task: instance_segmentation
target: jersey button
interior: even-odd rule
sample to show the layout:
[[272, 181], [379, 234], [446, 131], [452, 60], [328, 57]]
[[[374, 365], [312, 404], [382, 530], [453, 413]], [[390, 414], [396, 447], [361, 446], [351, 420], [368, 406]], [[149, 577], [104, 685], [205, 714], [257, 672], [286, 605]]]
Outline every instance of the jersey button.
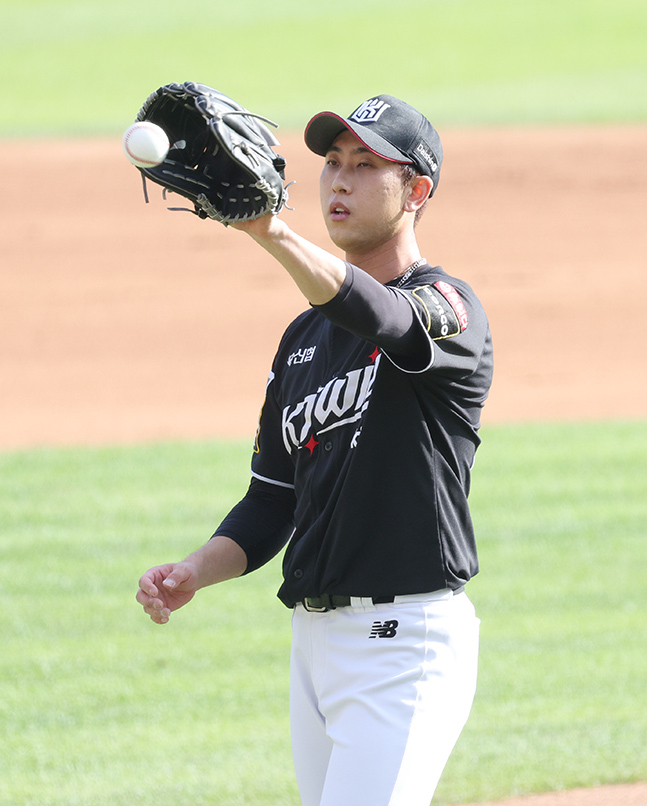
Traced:
[[303, 578], [304, 573], [302, 569], [296, 569], [293, 573], [294, 578], [299, 579]]
[[327, 452], [330, 452], [331, 451], [333, 447], [333, 443], [330, 441], [329, 441], [325, 443], [324, 448]]

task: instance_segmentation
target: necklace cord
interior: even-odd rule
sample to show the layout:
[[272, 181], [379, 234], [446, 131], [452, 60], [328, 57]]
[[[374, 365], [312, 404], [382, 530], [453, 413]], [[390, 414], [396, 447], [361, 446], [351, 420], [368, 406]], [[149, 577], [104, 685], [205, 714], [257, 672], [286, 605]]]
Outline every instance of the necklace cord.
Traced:
[[405, 270], [404, 274], [400, 277], [399, 281], [394, 288], [399, 288], [408, 280], [418, 267], [422, 265], [426, 262], [423, 257], [415, 262]]

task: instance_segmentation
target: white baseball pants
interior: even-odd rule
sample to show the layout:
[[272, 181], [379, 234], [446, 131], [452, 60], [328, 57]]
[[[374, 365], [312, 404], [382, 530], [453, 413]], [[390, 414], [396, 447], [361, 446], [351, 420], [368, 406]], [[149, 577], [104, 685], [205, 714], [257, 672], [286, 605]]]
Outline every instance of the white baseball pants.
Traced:
[[466, 594], [443, 591], [430, 594], [397, 597], [395, 603], [363, 606], [367, 600], [353, 600], [354, 606], [318, 613], [307, 612], [300, 604], [294, 609], [290, 701], [292, 744], [296, 775], [303, 806], [429, 806], [438, 781], [471, 710], [476, 684], [480, 623]]

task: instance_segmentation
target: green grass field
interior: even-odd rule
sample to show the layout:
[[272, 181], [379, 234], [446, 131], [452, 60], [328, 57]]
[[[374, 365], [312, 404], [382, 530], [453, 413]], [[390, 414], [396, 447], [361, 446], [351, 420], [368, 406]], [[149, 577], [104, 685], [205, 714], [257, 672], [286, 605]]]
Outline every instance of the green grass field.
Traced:
[[[275, 598], [280, 572], [278, 560], [255, 574], [205, 591], [164, 628], [151, 624], [134, 600], [137, 578], [150, 565], [180, 557], [200, 545], [247, 484], [249, 451], [247, 444], [189, 444], [13, 452], [0, 455], [0, 614], [3, 647], [0, 656], [0, 749], [0, 806], [127, 806], [143, 800], [157, 804], [297, 806], [288, 741], [287, 705], [289, 613]], [[475, 471], [472, 505], [480, 540], [482, 572], [469, 589], [482, 619], [481, 676], [473, 714], [446, 771], [437, 796], [439, 803], [454, 803], [557, 788], [641, 779], [647, 767], [644, 685], [647, 674], [647, 562], [643, 529], [647, 518], [647, 428], [644, 423], [488, 427]]]
[[300, 0], [244, 0], [236, 4], [196, 0], [184, 9], [170, 0], [0, 0], [2, 99], [0, 106], [0, 136], [119, 133], [130, 123], [149, 92], [170, 81], [196, 80], [217, 87], [252, 109], [273, 117], [285, 127], [302, 127], [310, 115], [326, 107], [349, 113], [361, 100], [383, 91], [398, 95], [421, 107], [439, 125], [558, 122], [646, 121], [647, 51], [647, 5], [641, 0], [401, 0], [396, 4], [382, 0], [347, 0], [340, 6]]

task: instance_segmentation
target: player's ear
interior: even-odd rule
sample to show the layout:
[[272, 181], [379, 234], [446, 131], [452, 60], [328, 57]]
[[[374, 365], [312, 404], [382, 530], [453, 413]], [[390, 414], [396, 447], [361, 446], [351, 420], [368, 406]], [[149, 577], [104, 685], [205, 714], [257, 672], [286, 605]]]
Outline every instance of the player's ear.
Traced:
[[416, 212], [428, 199], [433, 188], [433, 183], [431, 178], [424, 175], [418, 175], [412, 180], [409, 192], [405, 201], [404, 209], [408, 212]]

